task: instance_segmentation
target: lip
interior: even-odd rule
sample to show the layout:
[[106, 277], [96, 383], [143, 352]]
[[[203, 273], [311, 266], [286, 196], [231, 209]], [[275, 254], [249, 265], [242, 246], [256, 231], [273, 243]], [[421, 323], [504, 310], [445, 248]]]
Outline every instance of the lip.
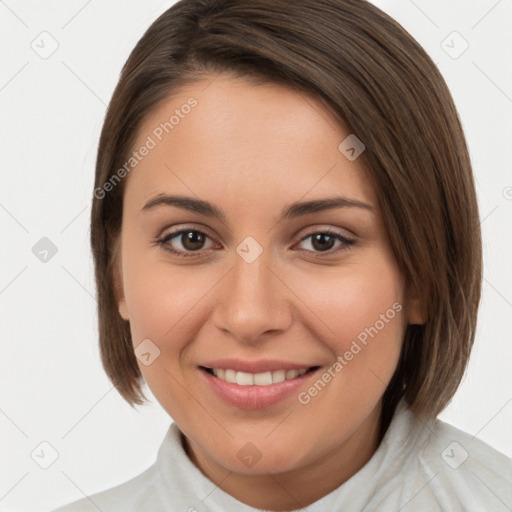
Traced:
[[298, 363], [274, 359], [265, 359], [254, 361], [250, 361], [239, 359], [218, 359], [204, 362], [200, 365], [209, 368], [230, 369], [250, 373], [262, 373], [267, 371], [284, 370], [293, 370], [308, 369], [314, 366], [320, 366], [315, 364], [305, 363]]
[[[267, 408], [277, 404], [293, 395], [297, 395], [298, 392], [311, 377], [317, 374], [319, 367], [299, 377], [281, 382], [264, 386], [252, 385], [244, 386], [227, 382], [209, 373], [204, 368], [198, 367], [200, 378], [204, 379], [207, 386], [212, 391], [226, 403], [239, 409], [254, 410]], [[257, 366], [258, 370], [248, 370], [255, 367], [248, 364], [244, 366], [245, 370], [239, 365], [237, 371], [248, 371], [251, 373], [257, 373], [262, 366]], [[292, 365], [286, 368], [282, 366], [273, 369], [293, 369], [310, 368], [311, 366], [301, 366], [289, 363]], [[220, 363], [216, 360], [214, 368], [237, 369], [232, 366], [216, 365]], [[272, 368], [266, 365], [267, 371]], [[203, 366], [211, 367], [208, 363]], [[231, 360], [230, 364], [234, 364]]]

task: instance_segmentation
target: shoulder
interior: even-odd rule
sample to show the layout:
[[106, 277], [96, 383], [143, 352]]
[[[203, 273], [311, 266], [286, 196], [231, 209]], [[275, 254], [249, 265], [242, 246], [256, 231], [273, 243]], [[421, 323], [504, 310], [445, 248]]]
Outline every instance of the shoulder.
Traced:
[[425, 493], [432, 495], [433, 500], [440, 505], [448, 506], [450, 510], [509, 510], [512, 505], [512, 460], [481, 440], [437, 418], [427, 426], [429, 431], [418, 450], [418, 457], [415, 462], [417, 479], [425, 484]]

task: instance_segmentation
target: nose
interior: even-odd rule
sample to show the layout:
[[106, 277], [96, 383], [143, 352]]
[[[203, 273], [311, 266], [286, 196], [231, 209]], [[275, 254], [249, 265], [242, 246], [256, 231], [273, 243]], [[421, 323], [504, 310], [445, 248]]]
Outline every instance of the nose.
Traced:
[[288, 289], [277, 271], [272, 269], [272, 265], [265, 250], [255, 261], [249, 263], [237, 255], [232, 269], [225, 278], [213, 314], [213, 320], [216, 327], [240, 341], [249, 344], [257, 343], [266, 339], [276, 337], [286, 331], [292, 323], [293, 313], [290, 298], [293, 294]]

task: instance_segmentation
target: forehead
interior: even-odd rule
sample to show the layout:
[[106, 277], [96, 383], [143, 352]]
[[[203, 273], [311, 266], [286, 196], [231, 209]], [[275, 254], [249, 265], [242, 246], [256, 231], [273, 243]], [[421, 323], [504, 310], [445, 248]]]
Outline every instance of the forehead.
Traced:
[[367, 177], [361, 158], [351, 161], [340, 151], [339, 146], [350, 134], [319, 99], [276, 83], [255, 84], [245, 79], [226, 77], [191, 83], [176, 90], [147, 116], [141, 125], [133, 149], [136, 151], [144, 146], [150, 147], [130, 174], [125, 194], [140, 204], [160, 192], [192, 194], [222, 204], [231, 201], [233, 207], [248, 208], [259, 205], [269, 206], [269, 197], [288, 202], [339, 193], [377, 206], [377, 199]]

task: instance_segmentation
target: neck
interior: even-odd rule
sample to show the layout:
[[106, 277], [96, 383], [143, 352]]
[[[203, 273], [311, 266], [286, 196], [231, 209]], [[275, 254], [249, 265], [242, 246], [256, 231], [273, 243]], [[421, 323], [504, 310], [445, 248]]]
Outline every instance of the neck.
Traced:
[[306, 507], [333, 491], [359, 471], [371, 458], [377, 449], [385, 431], [380, 423], [381, 408], [379, 405], [351, 436], [334, 449], [316, 459], [313, 463], [284, 472], [272, 474], [268, 473], [251, 475], [235, 473], [223, 467], [199, 449], [193, 442], [185, 438], [184, 446], [188, 456], [204, 475], [219, 486], [222, 490], [241, 502], [256, 508], [278, 511], [288, 511]]

